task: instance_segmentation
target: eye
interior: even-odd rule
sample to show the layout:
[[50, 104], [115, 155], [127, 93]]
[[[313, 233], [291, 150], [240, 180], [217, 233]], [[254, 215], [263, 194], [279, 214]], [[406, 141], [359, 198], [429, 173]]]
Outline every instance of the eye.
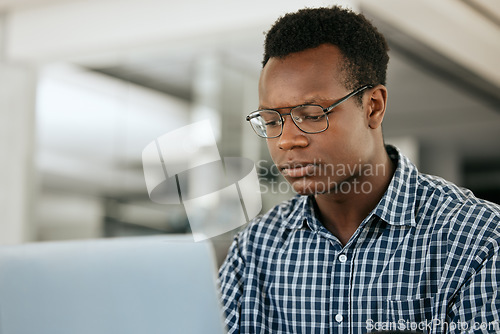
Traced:
[[267, 111], [261, 111], [259, 117], [259, 119], [260, 123], [266, 127], [276, 127], [281, 126], [281, 119], [279, 113], [275, 111], [271, 110]]
[[281, 120], [271, 120], [273, 121], [269, 121], [265, 122], [265, 126], [270, 127], [272, 127], [279, 126], [281, 122], [279, 121]]
[[324, 113], [320, 115], [306, 115], [305, 118], [306, 121], [320, 121], [324, 119], [326, 115]]
[[294, 116], [294, 120], [300, 122], [314, 123], [315, 122], [321, 122], [325, 120], [325, 114], [320, 106], [314, 105], [303, 105], [297, 107], [293, 109]]

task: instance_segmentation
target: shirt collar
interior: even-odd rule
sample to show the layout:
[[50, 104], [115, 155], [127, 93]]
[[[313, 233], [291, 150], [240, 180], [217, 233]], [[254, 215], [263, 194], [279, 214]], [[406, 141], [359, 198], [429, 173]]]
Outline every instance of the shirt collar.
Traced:
[[281, 214], [284, 224], [285, 228], [293, 230], [299, 229], [307, 226], [308, 228], [312, 229], [310, 224], [315, 218], [314, 210], [314, 206], [310, 198], [306, 196], [297, 195], [285, 204], [293, 209], [288, 213], [282, 211]]
[[397, 160], [397, 167], [392, 179], [384, 195], [372, 213], [391, 225], [400, 226], [416, 226], [415, 215], [415, 205], [417, 194], [418, 171], [414, 164], [394, 146], [387, 145], [386, 150], [393, 161]]
[[[397, 165], [395, 172], [387, 189], [381, 200], [368, 217], [368, 219], [374, 214], [389, 224], [396, 226], [416, 226], [415, 213], [415, 207], [417, 188], [418, 171], [415, 165], [394, 146], [387, 145], [386, 149], [390, 157]], [[296, 195], [288, 205], [293, 210], [283, 217], [285, 227], [292, 230], [307, 227], [312, 230], [317, 230], [321, 224], [317, 219], [314, 210], [314, 206], [312, 198], [305, 196]]]

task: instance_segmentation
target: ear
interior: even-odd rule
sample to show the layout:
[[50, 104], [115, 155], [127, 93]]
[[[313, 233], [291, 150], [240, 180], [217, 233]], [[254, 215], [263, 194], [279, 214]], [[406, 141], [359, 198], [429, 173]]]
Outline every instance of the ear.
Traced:
[[387, 99], [387, 88], [383, 85], [378, 85], [369, 90], [369, 94], [366, 94], [368, 98], [367, 105], [367, 116], [368, 126], [372, 129], [376, 129], [381, 126], [385, 114]]

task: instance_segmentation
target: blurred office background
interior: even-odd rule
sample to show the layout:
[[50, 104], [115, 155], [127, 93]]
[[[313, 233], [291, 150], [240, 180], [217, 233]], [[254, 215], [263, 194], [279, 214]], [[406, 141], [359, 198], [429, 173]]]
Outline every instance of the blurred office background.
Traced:
[[[307, 6], [314, 7], [339, 3], [365, 13], [386, 36], [391, 46], [388, 80], [389, 102], [384, 127], [386, 141], [397, 145], [412, 158], [421, 171], [438, 175], [473, 190], [478, 196], [500, 203], [500, 2], [487, 0], [421, 0], [417, 1], [383, 0], [315, 1], [153, 0], [0, 0], [0, 245], [37, 241], [77, 239], [189, 232], [189, 225], [182, 205], [157, 205], [149, 199], [145, 185], [141, 159], [142, 149], [160, 135], [199, 120], [209, 119], [215, 132], [221, 156], [244, 156], [256, 162], [262, 176], [272, 165], [264, 141], [255, 136], [243, 117], [258, 105], [257, 85], [261, 64], [264, 34], [279, 15]], [[290, 195], [284, 187], [263, 193], [263, 211]], [[232, 233], [216, 238], [220, 255], [224, 253]], [[260, 182], [276, 182], [272, 172]]]

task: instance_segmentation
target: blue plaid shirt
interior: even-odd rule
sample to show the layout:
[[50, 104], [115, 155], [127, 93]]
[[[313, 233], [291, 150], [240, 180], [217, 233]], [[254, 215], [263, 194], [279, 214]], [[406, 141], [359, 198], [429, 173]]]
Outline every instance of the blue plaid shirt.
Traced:
[[237, 235], [219, 272], [223, 308], [229, 333], [363, 333], [379, 330], [418, 330], [431, 333], [500, 332], [500, 263], [498, 258], [500, 241], [500, 206], [476, 198], [470, 191], [459, 188], [437, 177], [420, 174], [410, 160], [389, 146], [388, 151], [397, 162], [397, 168], [389, 186], [380, 202], [364, 220], [345, 247], [317, 220], [311, 197], [296, 196], [255, 219]]

